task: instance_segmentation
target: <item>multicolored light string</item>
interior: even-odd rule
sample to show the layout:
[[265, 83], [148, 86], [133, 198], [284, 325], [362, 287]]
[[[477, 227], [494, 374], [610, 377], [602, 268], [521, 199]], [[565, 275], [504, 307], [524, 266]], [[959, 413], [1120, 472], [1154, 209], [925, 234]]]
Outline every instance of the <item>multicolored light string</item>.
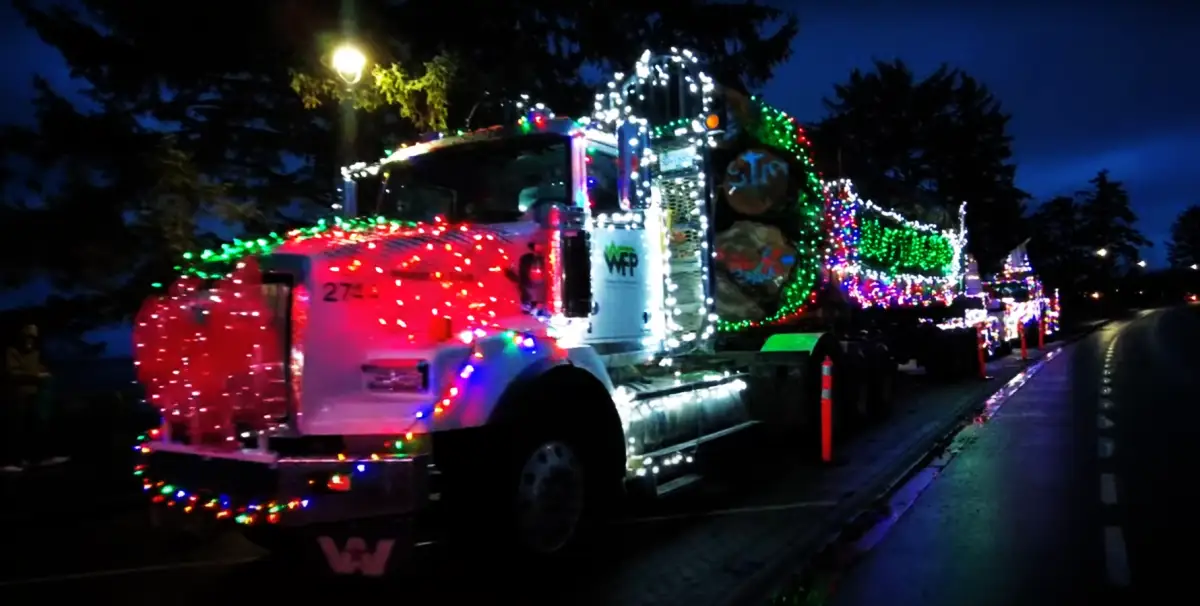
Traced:
[[824, 188], [828, 203], [824, 225], [828, 236], [825, 253], [826, 265], [833, 275], [859, 304], [865, 307], [928, 305], [936, 301], [949, 304], [957, 294], [964, 275], [966, 236], [964, 224], [965, 205], [960, 207], [958, 230], [941, 230], [933, 225], [912, 221], [893, 211], [888, 210], [858, 196], [848, 179], [826, 182]]

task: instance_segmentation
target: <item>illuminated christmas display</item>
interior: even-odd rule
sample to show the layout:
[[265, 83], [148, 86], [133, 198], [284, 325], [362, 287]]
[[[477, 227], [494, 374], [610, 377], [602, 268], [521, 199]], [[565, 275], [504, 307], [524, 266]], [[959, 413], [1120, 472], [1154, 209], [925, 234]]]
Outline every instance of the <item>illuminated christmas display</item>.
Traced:
[[[345, 199], [333, 209], [348, 216], [186, 255], [177, 268], [181, 276], [144, 304], [135, 321], [135, 363], [149, 400], [162, 411], [164, 424], [136, 447], [149, 460], [160, 451], [252, 461], [268, 455], [270, 440], [306, 436], [370, 438], [346, 443], [342, 452], [289, 456], [287, 463], [336, 467], [312, 483], [313, 492], [255, 500], [173, 482], [145, 462], [136, 469], [153, 501], [246, 524], [271, 523], [367, 480], [377, 469], [406, 465], [431, 444], [431, 433], [485, 426], [509, 388], [558, 366], [589, 375], [620, 422], [629, 477], [656, 477], [693, 462], [693, 450], [663, 450], [693, 439], [700, 417], [744, 421], [745, 370], [692, 361], [719, 353], [717, 334], [781, 327], [813, 311], [819, 293], [832, 285], [862, 308], [925, 307], [952, 302], [961, 291], [966, 269], [965, 203], [951, 229], [915, 222], [859, 196], [849, 180], [820, 182], [804, 130], [795, 119], [757, 99], [720, 87], [701, 69], [694, 53], [674, 50], [666, 56], [643, 55], [629, 74], [615, 73], [584, 119], [561, 119], [544, 105], [522, 97], [516, 123], [426, 139], [343, 169]], [[655, 121], [650, 99], [668, 87], [689, 92], [677, 118]]]
[[830, 236], [827, 251], [828, 266], [853, 298], [865, 306], [914, 305], [940, 301], [949, 304], [961, 289], [965, 268], [964, 252], [966, 243], [965, 204], [960, 206], [958, 230], [940, 230], [935, 226], [911, 221], [858, 196], [849, 180], [827, 182], [824, 189], [828, 197], [826, 224]]
[[999, 320], [1003, 324], [1004, 340], [1012, 342], [1019, 339], [1022, 328], [1036, 324], [1048, 335], [1057, 332], [1059, 312], [1057, 290], [1052, 297], [1046, 293], [1043, 284], [1030, 264], [1024, 242], [1006, 256], [1002, 271], [984, 285], [991, 306], [999, 310]]

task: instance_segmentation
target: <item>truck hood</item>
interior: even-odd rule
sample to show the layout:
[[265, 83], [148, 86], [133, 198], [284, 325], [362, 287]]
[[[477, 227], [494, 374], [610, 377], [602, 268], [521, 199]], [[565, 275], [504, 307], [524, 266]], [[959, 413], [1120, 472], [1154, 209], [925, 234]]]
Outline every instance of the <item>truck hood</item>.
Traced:
[[408, 227], [393, 223], [380, 223], [373, 229], [342, 230], [336, 227], [315, 234], [291, 238], [271, 252], [280, 255], [299, 255], [314, 259], [338, 259], [349, 256], [364, 255], [376, 258], [383, 258], [415, 252], [422, 248], [432, 251], [436, 248], [445, 246], [458, 247], [494, 242], [501, 245], [511, 245], [536, 231], [536, 226], [528, 223], [489, 225], [452, 225], [441, 223]]

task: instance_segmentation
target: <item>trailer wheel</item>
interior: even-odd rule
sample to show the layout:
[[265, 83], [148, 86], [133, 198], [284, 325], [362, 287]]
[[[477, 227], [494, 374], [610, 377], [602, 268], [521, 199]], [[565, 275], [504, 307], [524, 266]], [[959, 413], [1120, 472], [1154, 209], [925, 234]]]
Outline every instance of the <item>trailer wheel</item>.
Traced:
[[886, 346], [881, 344], [873, 353], [872, 362], [872, 374], [870, 382], [869, 409], [870, 415], [873, 420], [882, 420], [887, 418], [893, 413], [895, 396], [895, 386], [898, 370], [897, 364], [892, 358]]
[[841, 356], [838, 360], [841, 364], [841, 368], [835, 368], [834, 393], [834, 408], [840, 408], [840, 415], [835, 412], [835, 418], [843, 421], [840, 425], [835, 423], [835, 433], [840, 437], [847, 437], [856, 426], [865, 425], [871, 416], [872, 361], [863, 350], [854, 349]]

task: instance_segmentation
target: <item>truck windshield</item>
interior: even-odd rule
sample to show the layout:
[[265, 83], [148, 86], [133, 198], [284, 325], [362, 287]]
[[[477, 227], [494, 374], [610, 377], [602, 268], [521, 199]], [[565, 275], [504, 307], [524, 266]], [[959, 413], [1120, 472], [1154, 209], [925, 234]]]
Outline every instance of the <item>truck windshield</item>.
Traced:
[[992, 290], [994, 298], [1010, 298], [1016, 302], [1025, 302], [1029, 300], [1029, 290], [1025, 283], [1021, 282], [1003, 282], [992, 285]]
[[551, 203], [567, 204], [570, 200], [570, 167], [569, 138], [563, 135], [544, 133], [492, 139], [448, 145], [405, 161], [388, 165], [377, 175], [360, 179], [357, 183], [357, 210], [360, 216], [380, 216], [401, 220], [431, 222], [438, 214], [453, 222], [503, 223], [519, 221], [536, 206]]

